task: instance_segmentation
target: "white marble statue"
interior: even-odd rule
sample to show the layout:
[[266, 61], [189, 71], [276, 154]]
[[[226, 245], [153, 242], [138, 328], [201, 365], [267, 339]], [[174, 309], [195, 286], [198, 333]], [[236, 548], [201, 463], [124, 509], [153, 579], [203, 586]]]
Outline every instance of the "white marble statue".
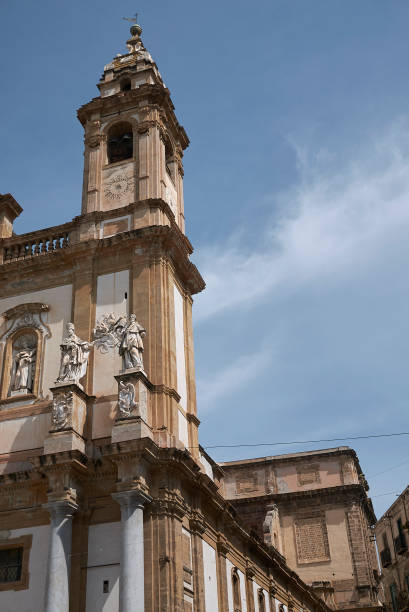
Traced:
[[28, 393], [33, 391], [34, 375], [36, 356], [36, 350], [31, 337], [27, 337], [23, 336], [19, 345], [20, 346], [13, 347], [13, 360], [10, 389], [13, 394], [18, 392], [23, 393]]
[[132, 411], [137, 405], [134, 400], [135, 400], [135, 389], [133, 384], [122, 381], [119, 382], [118, 405], [118, 409], [121, 417], [127, 417], [131, 416]]
[[68, 323], [66, 327], [67, 331], [67, 335], [60, 346], [61, 350], [61, 361], [59, 375], [57, 379], [57, 383], [68, 382], [77, 382], [85, 376], [88, 363], [89, 354], [92, 347], [92, 343], [83, 341], [75, 335], [75, 329], [73, 323]]
[[145, 337], [146, 333], [145, 329], [136, 321], [136, 316], [131, 314], [127, 325], [123, 330], [121, 343], [119, 347], [119, 353], [123, 359], [123, 369], [125, 370], [139, 368], [143, 370], [143, 352], [144, 348], [142, 339]]
[[94, 331], [94, 342], [96, 347], [103, 353], [107, 353], [111, 348], [118, 347], [119, 354], [122, 358], [123, 362], [122, 370], [137, 369], [143, 371], [143, 339], [146, 334], [146, 330], [136, 320], [136, 315], [132, 314], [128, 317], [124, 315], [118, 317], [112, 313], [103, 315], [98, 321]]

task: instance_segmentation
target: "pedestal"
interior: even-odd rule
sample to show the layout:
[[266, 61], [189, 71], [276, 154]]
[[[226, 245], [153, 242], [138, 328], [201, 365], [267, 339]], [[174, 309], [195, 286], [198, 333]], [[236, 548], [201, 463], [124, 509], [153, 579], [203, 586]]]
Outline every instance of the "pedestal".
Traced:
[[112, 443], [128, 440], [137, 439], [147, 437], [153, 439], [153, 434], [150, 425], [150, 391], [152, 386], [142, 369], [125, 370], [115, 377], [118, 383], [118, 397], [117, 414], [111, 435]]
[[85, 449], [84, 430], [86, 419], [88, 397], [81, 386], [77, 382], [57, 384], [50, 389], [53, 395], [53, 403], [51, 419], [51, 428], [44, 442], [44, 454], [48, 454], [72, 450], [78, 450], [84, 453]]

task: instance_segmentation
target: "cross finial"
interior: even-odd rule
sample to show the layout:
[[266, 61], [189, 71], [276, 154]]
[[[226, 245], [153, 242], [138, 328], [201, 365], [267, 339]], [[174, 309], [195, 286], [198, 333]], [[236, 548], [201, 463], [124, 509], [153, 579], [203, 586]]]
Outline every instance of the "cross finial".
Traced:
[[129, 17], [123, 17], [123, 19], [129, 22], [137, 24], [138, 20], [138, 13], [136, 13], [135, 12], [134, 17], [127, 18]]

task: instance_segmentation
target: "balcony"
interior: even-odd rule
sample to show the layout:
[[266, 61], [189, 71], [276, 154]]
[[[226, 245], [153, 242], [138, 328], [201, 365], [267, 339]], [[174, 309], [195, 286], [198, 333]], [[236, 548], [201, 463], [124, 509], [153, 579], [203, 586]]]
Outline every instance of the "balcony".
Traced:
[[388, 567], [392, 562], [390, 549], [389, 548], [385, 548], [380, 552], [380, 556], [381, 564], [383, 568]]
[[398, 555], [402, 554], [407, 551], [407, 545], [406, 538], [404, 533], [401, 533], [394, 539], [395, 549]]

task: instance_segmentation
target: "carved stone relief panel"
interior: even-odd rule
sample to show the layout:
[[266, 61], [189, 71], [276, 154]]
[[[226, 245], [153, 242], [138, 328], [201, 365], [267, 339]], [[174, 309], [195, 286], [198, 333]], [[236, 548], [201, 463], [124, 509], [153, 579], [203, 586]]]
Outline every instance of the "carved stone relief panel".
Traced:
[[102, 172], [102, 188], [103, 210], [110, 210], [122, 207], [135, 201], [135, 185], [134, 162], [129, 162], [119, 164], [109, 168], [105, 168]]
[[73, 395], [69, 390], [68, 392], [55, 393], [53, 400], [52, 413], [52, 430], [56, 430], [65, 429], [71, 427], [72, 423]]

